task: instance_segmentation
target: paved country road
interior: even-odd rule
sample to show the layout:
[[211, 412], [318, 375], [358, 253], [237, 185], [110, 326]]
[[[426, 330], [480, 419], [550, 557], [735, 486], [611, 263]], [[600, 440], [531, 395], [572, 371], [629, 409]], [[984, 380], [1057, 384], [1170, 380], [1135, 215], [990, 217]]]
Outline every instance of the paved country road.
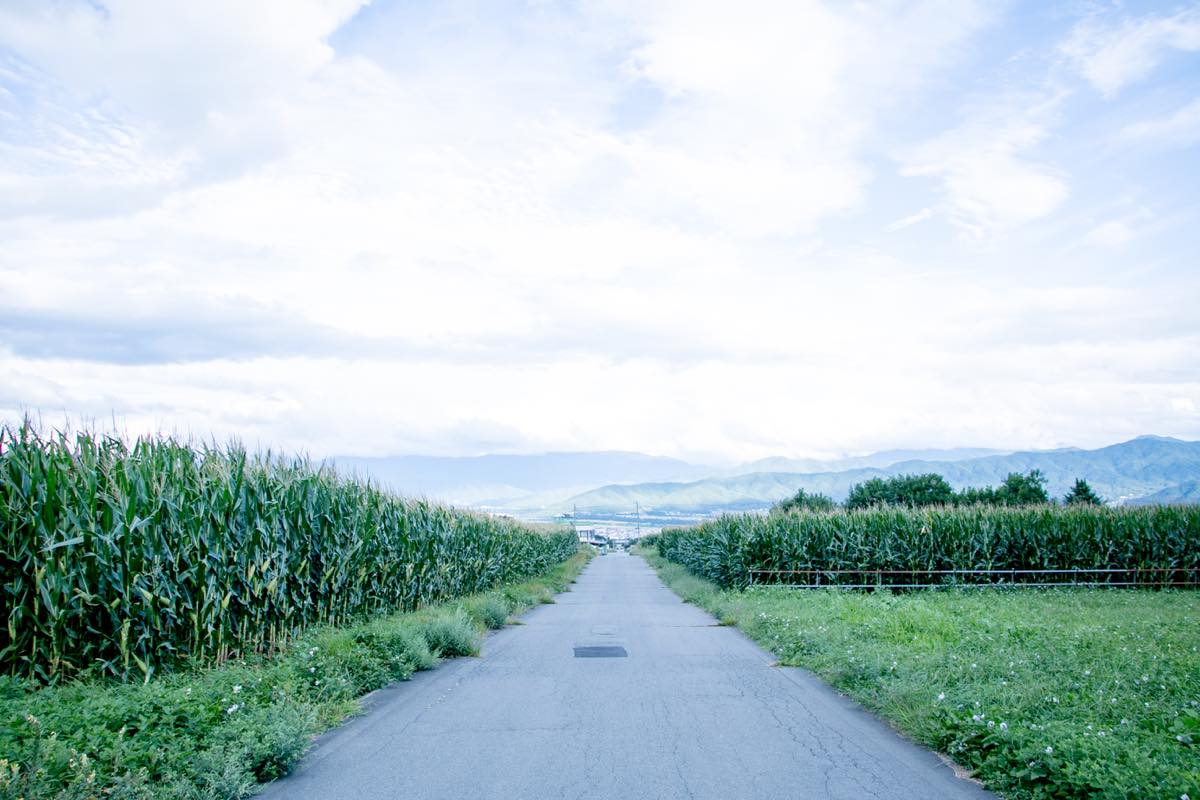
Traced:
[[484, 642], [482, 657], [454, 661], [376, 694], [370, 712], [321, 738], [294, 774], [266, 788], [260, 798], [296, 800], [380, 800], [430, 798], [608, 798], [626, 800], [645, 798], [896, 798], [990, 798], [975, 784], [959, 778], [933, 753], [907, 741], [803, 671], [769, 666], [773, 659], [734, 628], [717, 626], [709, 614], [681, 602], [640, 558], [615, 553], [594, 559], [568, 593], [524, 616], [523, 624], [497, 632]]

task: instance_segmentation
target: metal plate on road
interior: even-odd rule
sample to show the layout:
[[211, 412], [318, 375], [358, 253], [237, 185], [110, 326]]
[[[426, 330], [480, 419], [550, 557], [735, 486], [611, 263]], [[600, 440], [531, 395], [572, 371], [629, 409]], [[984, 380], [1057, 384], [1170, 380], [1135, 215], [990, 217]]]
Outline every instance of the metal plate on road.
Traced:
[[629, 656], [624, 647], [620, 646], [606, 645], [597, 645], [595, 646], [574, 646], [574, 656], [577, 658], [623, 658]]

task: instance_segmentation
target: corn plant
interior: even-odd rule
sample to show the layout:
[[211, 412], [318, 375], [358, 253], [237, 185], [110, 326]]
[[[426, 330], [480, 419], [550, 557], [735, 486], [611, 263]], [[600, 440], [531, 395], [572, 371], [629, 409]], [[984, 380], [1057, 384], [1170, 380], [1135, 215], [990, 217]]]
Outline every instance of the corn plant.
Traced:
[[1200, 569], [1200, 506], [1184, 506], [1123, 508], [1043, 505], [1018, 508], [975, 507], [919, 509], [882, 508], [831, 513], [807, 513], [769, 516], [731, 515], [691, 528], [666, 530], [657, 538], [661, 555], [726, 588], [746, 586], [756, 571], [853, 571], [860, 574], [878, 571], [880, 584], [890, 582], [886, 571], [911, 571], [931, 577], [950, 570], [1013, 571], [1009, 581], [1024, 580], [1018, 570], [1171, 570], [1194, 581]]
[[206, 663], [277, 649], [309, 625], [344, 623], [470, 593], [541, 573], [570, 556], [578, 546], [573, 534], [561, 529], [543, 530], [394, 495], [301, 458], [249, 454], [242, 446], [197, 446], [166, 437], [140, 439], [131, 445], [119, 437], [85, 432], [44, 436], [28, 423], [0, 429], [0, 613], [8, 622], [0, 637], [0, 671], [47, 682], [84, 671], [147, 679], [155, 670], [185, 662]]

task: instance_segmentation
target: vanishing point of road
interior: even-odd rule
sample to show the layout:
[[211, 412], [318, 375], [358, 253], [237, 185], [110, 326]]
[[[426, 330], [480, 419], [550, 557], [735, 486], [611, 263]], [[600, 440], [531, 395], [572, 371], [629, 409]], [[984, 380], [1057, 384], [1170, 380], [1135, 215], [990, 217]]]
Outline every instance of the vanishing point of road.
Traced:
[[481, 657], [452, 661], [373, 695], [369, 712], [322, 737], [292, 775], [267, 787], [259, 797], [279, 800], [415, 800], [423, 798], [617, 800], [672, 798], [846, 798], [931, 799], [991, 797], [974, 783], [958, 777], [936, 754], [908, 741], [804, 671], [771, 666], [772, 657], [734, 628], [718, 626], [710, 615], [679, 600], [640, 558], [616, 553], [594, 559], [567, 593], [485, 640]]

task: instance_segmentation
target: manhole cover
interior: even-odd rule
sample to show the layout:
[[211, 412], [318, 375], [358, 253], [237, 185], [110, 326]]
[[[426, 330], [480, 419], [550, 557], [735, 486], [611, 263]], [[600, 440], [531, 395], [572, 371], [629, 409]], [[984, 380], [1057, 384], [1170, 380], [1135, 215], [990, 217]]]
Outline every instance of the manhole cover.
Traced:
[[578, 646], [574, 647], [574, 656], [577, 658], [621, 658], [626, 657], [629, 655], [623, 646], [600, 645], [596, 646]]

